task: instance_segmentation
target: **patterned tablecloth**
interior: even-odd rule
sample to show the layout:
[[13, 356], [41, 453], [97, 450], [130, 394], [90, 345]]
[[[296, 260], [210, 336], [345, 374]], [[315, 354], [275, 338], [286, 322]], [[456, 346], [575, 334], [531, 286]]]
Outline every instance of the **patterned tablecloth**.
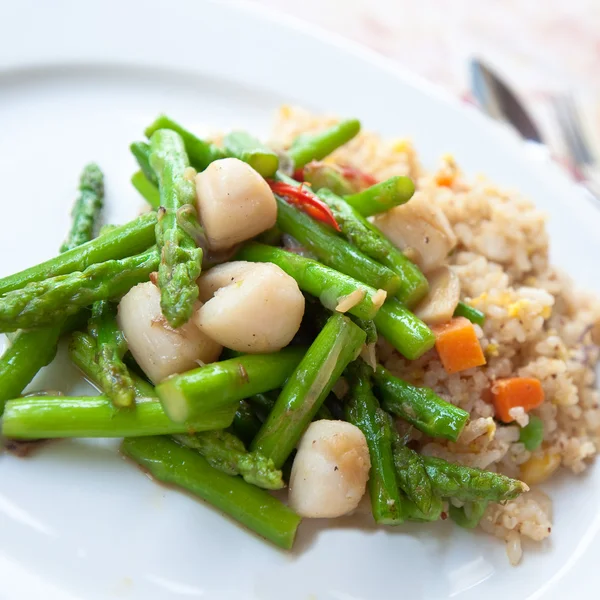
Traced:
[[600, 0], [459, 0], [252, 0], [257, 3], [300, 18], [361, 43], [391, 58], [410, 70], [461, 96], [468, 93], [469, 85], [467, 63], [469, 57], [477, 56], [483, 59], [502, 75], [527, 103], [556, 151], [560, 151], [560, 143], [549, 108], [548, 97], [552, 93], [569, 92], [574, 94], [583, 115], [587, 133], [600, 158]]

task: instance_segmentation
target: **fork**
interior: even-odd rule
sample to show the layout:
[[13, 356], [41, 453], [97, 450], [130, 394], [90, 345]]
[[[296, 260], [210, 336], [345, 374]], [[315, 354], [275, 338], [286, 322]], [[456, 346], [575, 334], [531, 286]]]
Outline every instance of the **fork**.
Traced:
[[600, 166], [596, 161], [589, 144], [585, 137], [578, 110], [573, 97], [569, 94], [559, 94], [551, 97], [551, 104], [564, 142], [570, 165], [578, 182], [586, 188], [594, 197], [596, 201], [600, 202]]

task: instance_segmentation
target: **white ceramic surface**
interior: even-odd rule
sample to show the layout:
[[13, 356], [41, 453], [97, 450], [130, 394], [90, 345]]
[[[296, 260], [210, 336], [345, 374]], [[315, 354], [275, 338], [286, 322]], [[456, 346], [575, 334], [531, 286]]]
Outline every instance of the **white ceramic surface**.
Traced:
[[[141, 203], [127, 181], [135, 166], [126, 148], [158, 112], [165, 111], [185, 123], [220, 128], [243, 126], [257, 132], [266, 131], [273, 109], [283, 101], [363, 119], [364, 126], [392, 135], [412, 136], [425, 162], [431, 164], [443, 153], [451, 150], [469, 173], [487, 172], [496, 182], [522, 190], [549, 213], [554, 258], [582, 284], [600, 291], [596, 265], [600, 250], [600, 215], [561, 174], [529, 158], [516, 139], [453, 99], [399, 72], [376, 55], [236, 5], [195, 0], [82, 2], [59, 0], [3, 2], [0, 44], [0, 167], [2, 223], [0, 277], [54, 254], [66, 229], [76, 178], [84, 162], [95, 160], [106, 170], [108, 222], [122, 222], [134, 216]], [[50, 444], [29, 460], [0, 455], [0, 600], [174, 599], [179, 598], [289, 600], [495, 599], [558, 598], [577, 593], [580, 598], [595, 598], [600, 576], [596, 565], [600, 556], [600, 473], [596, 468], [582, 478], [566, 476], [547, 488], [555, 500], [555, 525], [551, 541], [535, 550], [529, 547], [521, 567], [509, 567], [502, 542], [459, 530], [448, 523], [373, 531], [358, 527], [355, 521], [303, 523], [294, 552], [282, 553], [250, 535], [213, 509], [182, 494], [155, 485], [114, 453], [115, 443], [74, 441]], [[32, 386], [71, 391], [83, 386], [61, 356], [58, 365], [45, 371]]]

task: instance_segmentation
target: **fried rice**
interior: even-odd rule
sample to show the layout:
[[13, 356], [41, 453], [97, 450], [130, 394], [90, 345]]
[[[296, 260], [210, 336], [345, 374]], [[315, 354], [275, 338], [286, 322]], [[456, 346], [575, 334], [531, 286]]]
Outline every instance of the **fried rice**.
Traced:
[[[378, 359], [395, 374], [412, 384], [430, 387], [444, 399], [470, 412], [470, 421], [456, 443], [431, 439], [411, 428], [410, 436], [422, 453], [523, 479], [532, 487], [531, 491], [505, 504], [489, 504], [479, 528], [505, 540], [509, 560], [516, 565], [522, 557], [521, 540], [523, 536], [539, 542], [552, 534], [552, 502], [536, 485], [554, 476], [561, 467], [578, 475], [586, 469], [600, 448], [600, 398], [595, 381], [599, 350], [600, 303], [590, 295], [575, 290], [569, 278], [549, 264], [545, 216], [526, 199], [513, 192], [507, 192], [482, 179], [471, 180], [464, 175], [451, 156], [443, 157], [438, 171], [428, 172], [420, 165], [414, 146], [407, 140], [386, 141], [374, 133], [363, 132], [326, 160], [358, 168], [382, 179], [395, 175], [409, 175], [416, 182], [415, 198], [441, 207], [459, 240], [448, 262], [461, 281], [461, 300], [486, 313], [484, 328], [475, 327], [487, 360], [486, 366], [450, 375], [443, 368], [434, 349], [416, 361], [407, 361], [382, 339], [378, 344]], [[485, 399], [495, 379], [514, 376], [539, 378], [545, 393], [545, 402], [528, 414], [521, 408], [513, 409], [514, 424], [503, 425], [494, 420], [494, 405]], [[337, 121], [333, 118], [316, 116], [300, 108], [285, 106], [278, 112], [272, 142], [285, 148], [298, 134], [321, 130]], [[540, 449], [530, 453], [519, 440], [520, 428], [527, 424], [531, 413], [543, 419], [544, 439]]]

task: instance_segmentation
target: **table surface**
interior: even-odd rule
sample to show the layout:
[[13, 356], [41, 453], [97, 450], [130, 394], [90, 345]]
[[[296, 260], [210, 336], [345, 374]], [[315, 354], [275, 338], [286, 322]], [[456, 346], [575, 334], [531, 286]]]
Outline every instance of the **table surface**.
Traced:
[[527, 103], [542, 127], [550, 127], [547, 102], [549, 93], [570, 92], [575, 95], [582, 111], [588, 133], [594, 146], [600, 150], [600, 0], [545, 0], [541, 2], [526, 0], [399, 0], [254, 0], [257, 4], [292, 15], [370, 47], [410, 70], [461, 96], [468, 94], [469, 84], [467, 62], [470, 57], [480, 57], [502, 75]]

